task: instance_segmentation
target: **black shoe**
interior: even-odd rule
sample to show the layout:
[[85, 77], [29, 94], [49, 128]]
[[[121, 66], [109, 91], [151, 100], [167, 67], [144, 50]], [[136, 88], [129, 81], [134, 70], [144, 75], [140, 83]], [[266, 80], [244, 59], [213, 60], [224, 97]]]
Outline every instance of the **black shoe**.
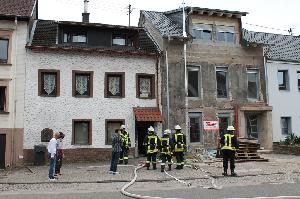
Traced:
[[183, 166], [182, 164], [180, 168], [183, 169], [184, 165]]
[[123, 161], [121, 160], [120, 159], [119, 164], [123, 164]]
[[171, 171], [171, 165], [169, 165], [168, 170], [169, 171]]
[[231, 176], [235, 176], [234, 177], [238, 175], [233, 171], [235, 170], [231, 170]]
[[149, 170], [149, 167], [147, 167], [147, 170]]
[[222, 175], [224, 176], [228, 176], [227, 172], [223, 172]]
[[180, 170], [181, 168], [178, 164], [175, 169]]
[[154, 170], [158, 169], [156, 167], [156, 165], [157, 164], [153, 163], [153, 170]]

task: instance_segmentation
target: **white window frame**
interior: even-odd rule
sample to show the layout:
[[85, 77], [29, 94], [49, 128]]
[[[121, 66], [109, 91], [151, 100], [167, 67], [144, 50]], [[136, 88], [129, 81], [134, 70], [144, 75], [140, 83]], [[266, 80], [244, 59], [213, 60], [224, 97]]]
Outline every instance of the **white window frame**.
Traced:
[[[284, 116], [280, 117], [281, 132], [281, 135], [288, 135], [290, 132], [291, 134], [292, 128], [292, 118], [289, 116]], [[287, 124], [288, 125], [287, 132], [286, 134], [284, 133], [283, 132], [282, 119], [288, 119]]]

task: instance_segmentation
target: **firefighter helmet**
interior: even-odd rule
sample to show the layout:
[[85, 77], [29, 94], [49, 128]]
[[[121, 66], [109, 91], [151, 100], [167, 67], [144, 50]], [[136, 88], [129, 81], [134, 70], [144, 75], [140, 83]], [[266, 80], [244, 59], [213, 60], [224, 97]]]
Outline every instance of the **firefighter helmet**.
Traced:
[[234, 126], [228, 126], [227, 130], [230, 131], [235, 131], [235, 130]]
[[176, 125], [175, 128], [175, 130], [181, 130], [181, 127], [178, 125]]

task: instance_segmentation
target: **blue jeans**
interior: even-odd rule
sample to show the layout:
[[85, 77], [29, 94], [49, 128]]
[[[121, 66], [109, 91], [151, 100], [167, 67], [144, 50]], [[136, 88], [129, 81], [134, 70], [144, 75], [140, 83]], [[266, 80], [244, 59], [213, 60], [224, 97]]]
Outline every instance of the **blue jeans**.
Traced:
[[119, 160], [120, 152], [112, 152], [112, 158], [111, 162], [110, 171], [116, 172], [117, 170], [117, 165]]
[[54, 179], [55, 164], [56, 162], [56, 154], [53, 159], [52, 157], [51, 159], [51, 155], [49, 152], [48, 157], [50, 162], [49, 167], [49, 174], [48, 175], [49, 179]]

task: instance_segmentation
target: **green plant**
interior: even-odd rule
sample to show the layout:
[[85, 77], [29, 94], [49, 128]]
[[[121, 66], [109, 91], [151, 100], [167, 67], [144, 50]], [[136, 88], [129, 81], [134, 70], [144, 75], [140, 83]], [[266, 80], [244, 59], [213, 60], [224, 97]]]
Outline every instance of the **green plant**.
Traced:
[[293, 145], [300, 144], [300, 137], [296, 136], [294, 133], [292, 133], [288, 134], [285, 138], [284, 141], [280, 141], [280, 144], [289, 145]]

